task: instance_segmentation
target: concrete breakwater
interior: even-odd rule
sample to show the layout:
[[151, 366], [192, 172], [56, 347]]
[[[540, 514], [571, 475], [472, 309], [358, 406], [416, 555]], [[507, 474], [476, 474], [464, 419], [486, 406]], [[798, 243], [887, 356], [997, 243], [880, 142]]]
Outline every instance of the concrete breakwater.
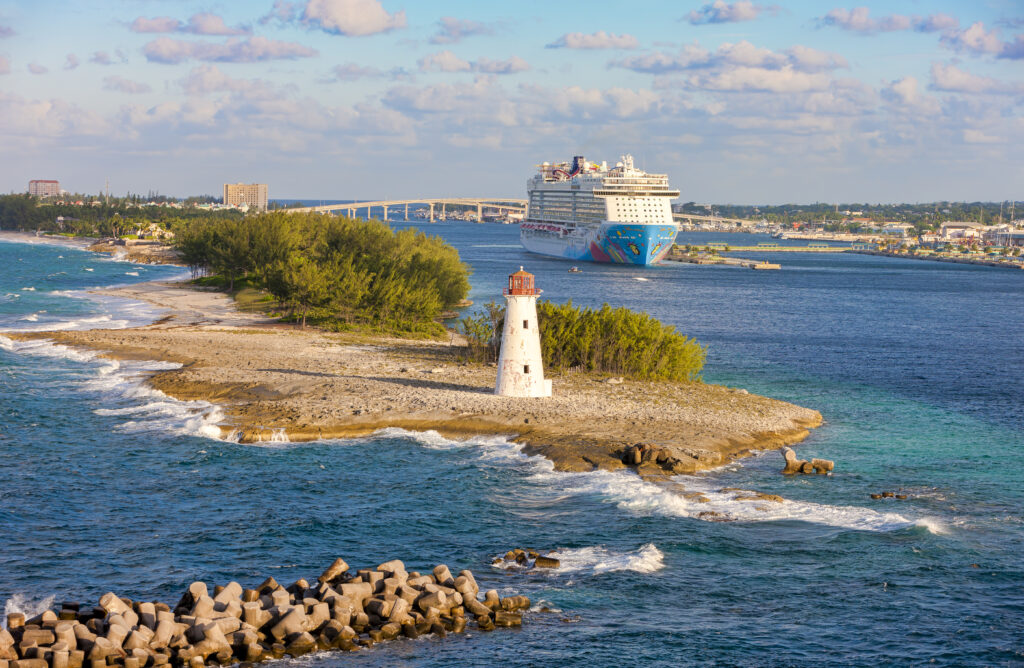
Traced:
[[1024, 269], [1024, 259], [1018, 258], [991, 259], [986, 257], [962, 257], [935, 255], [918, 255], [904, 252], [869, 250], [856, 250], [851, 252], [859, 254], [901, 258], [906, 259], [977, 265], [1013, 269]]
[[198, 668], [210, 664], [225, 665], [301, 655], [318, 650], [352, 651], [401, 636], [413, 638], [426, 634], [462, 633], [470, 618], [481, 631], [522, 625], [521, 610], [530, 608], [530, 600], [523, 596], [500, 597], [495, 589], [485, 592], [482, 602], [473, 572], [464, 569], [455, 577], [446, 565], [437, 565], [430, 574], [407, 572], [401, 560], [392, 560], [351, 574], [345, 560], [338, 558], [312, 584], [302, 578], [286, 588], [270, 577], [254, 589], [244, 589], [236, 581], [214, 588], [212, 595], [204, 582], [193, 582], [174, 608], [159, 602], [136, 602], [107, 592], [94, 607], [68, 602], [26, 620], [24, 613], [8, 613], [6, 629], [0, 629], [0, 668], [102, 668], [109, 666], [140, 668], [165, 665]]

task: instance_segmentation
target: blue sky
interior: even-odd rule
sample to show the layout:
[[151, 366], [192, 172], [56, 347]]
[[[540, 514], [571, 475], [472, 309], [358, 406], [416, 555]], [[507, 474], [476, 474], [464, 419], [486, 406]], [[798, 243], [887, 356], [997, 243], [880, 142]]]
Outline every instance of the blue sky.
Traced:
[[535, 164], [579, 155], [612, 161], [628, 151], [650, 171], [667, 172], [686, 200], [723, 203], [862, 202], [1024, 199], [1024, 5], [1018, 0], [978, 2], [692, 2], [404, 2], [392, 0], [118, 1], [83, 3], [0, 0], [0, 191], [24, 191], [30, 178], [56, 178], [70, 191], [98, 192], [109, 177], [112, 193], [217, 194], [223, 181], [268, 182], [271, 196], [334, 199], [460, 195], [521, 196]]

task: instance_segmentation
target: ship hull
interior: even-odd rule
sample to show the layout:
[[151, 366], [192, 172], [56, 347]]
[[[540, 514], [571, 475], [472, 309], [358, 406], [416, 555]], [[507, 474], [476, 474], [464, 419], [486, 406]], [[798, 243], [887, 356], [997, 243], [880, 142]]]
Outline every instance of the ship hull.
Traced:
[[675, 224], [643, 224], [616, 222], [606, 222], [565, 233], [560, 225], [526, 222], [521, 225], [521, 242], [526, 250], [534, 253], [576, 261], [647, 265], [655, 264], [665, 257], [674, 243], [678, 229]]

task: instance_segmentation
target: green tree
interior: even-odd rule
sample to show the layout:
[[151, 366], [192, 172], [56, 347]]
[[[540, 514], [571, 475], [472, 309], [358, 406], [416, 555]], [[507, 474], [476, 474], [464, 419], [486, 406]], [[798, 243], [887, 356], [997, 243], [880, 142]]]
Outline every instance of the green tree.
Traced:
[[330, 279], [321, 266], [299, 254], [292, 254], [285, 260], [278, 263], [274, 269], [269, 272], [268, 290], [281, 302], [300, 314], [302, 328], [305, 328], [307, 316], [310, 312], [326, 310], [330, 305], [334, 294]]

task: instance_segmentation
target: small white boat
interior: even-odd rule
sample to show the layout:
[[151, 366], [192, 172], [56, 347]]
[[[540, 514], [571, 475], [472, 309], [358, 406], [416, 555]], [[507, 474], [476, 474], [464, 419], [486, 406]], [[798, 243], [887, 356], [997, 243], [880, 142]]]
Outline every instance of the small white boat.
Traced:
[[576, 266], [572, 266], [568, 271], [568, 273], [582, 273], [582, 270], [580, 269]]

